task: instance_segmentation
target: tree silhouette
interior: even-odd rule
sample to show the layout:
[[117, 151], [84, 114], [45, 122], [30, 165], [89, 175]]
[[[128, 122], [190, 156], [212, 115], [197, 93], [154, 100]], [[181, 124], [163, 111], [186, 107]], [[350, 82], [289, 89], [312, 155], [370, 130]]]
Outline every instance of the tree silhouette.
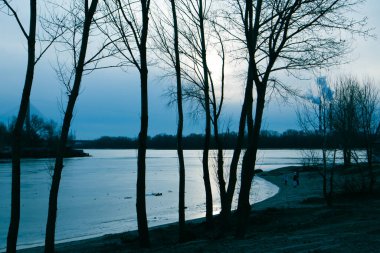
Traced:
[[148, 68], [147, 51], [148, 29], [150, 5], [150, 0], [135, 1], [129, 0], [111, 0], [105, 2], [107, 14], [113, 32], [107, 32], [108, 36], [112, 36], [112, 34], [116, 34], [121, 37], [120, 43], [115, 43], [114, 45], [121, 56], [122, 61], [135, 67], [139, 71], [141, 88], [141, 113], [140, 130], [138, 138], [137, 184], [136, 205], [140, 247], [149, 247], [150, 243], [146, 210], [145, 189], [146, 167], [146, 158], [148, 123]]
[[11, 2], [6, 0], [0, 0], [0, 10], [9, 15], [14, 17], [22, 33], [27, 41], [27, 49], [28, 53], [27, 58], [27, 65], [26, 72], [19, 110], [12, 132], [12, 186], [11, 209], [11, 217], [7, 240], [7, 252], [16, 252], [20, 215], [20, 188], [21, 166], [20, 162], [21, 154], [22, 132], [29, 105], [30, 94], [32, 89], [35, 67], [37, 63], [59, 35], [58, 30], [48, 35], [52, 36], [48, 40], [47, 46], [41, 48], [41, 53], [36, 56], [36, 40], [37, 18], [37, 0], [30, 0], [29, 5], [30, 18], [29, 19], [29, 31], [27, 31], [18, 14], [11, 4]]
[[[68, 101], [65, 112], [59, 140], [57, 155], [55, 161], [54, 169], [50, 191], [49, 198], [48, 214], [46, 227], [45, 242], [45, 252], [50, 253], [55, 251], [55, 232], [57, 213], [58, 194], [63, 167], [64, 155], [68, 138], [71, 122], [76, 101], [79, 94], [81, 84], [83, 75], [86, 70], [86, 66], [93, 64], [100, 58], [104, 58], [100, 53], [106, 48], [107, 43], [103, 45], [99, 51], [94, 56], [87, 60], [86, 59], [91, 28], [98, 3], [98, 1], [94, 0], [90, 2], [86, 0], [83, 5], [75, 4], [68, 10], [68, 14], [65, 18], [63, 23], [60, 22], [55, 25], [67, 27], [67, 36], [63, 36], [61, 42], [68, 47], [72, 55], [72, 65], [70, 70], [60, 64], [57, 70], [58, 76], [65, 86], [67, 90], [68, 97]], [[97, 67], [97, 63], [95, 66], [92, 70]]]
[[210, 178], [209, 165], [209, 156], [211, 140], [211, 120], [210, 97], [210, 74], [208, 65], [207, 50], [207, 45], [208, 27], [205, 25], [209, 23], [208, 19], [213, 2], [201, 0], [197, 1], [181, 0], [179, 3], [179, 12], [182, 26], [180, 29], [180, 34], [183, 39], [181, 45], [183, 55], [182, 68], [183, 79], [189, 84], [184, 90], [184, 98], [195, 102], [195, 108], [199, 107], [204, 111], [205, 127], [203, 146], [202, 164], [206, 201], [206, 222], [210, 227], [213, 222], [213, 201]]
[[[263, 113], [266, 101], [266, 94], [269, 88], [273, 85], [286, 91], [290, 88], [281, 84], [273, 75], [277, 71], [284, 71], [293, 72], [299, 70], [308, 70], [318, 67], [326, 67], [338, 64], [345, 59], [341, 56], [346, 54], [349, 44], [343, 35], [348, 33], [367, 34], [368, 30], [364, 29], [365, 19], [357, 19], [349, 18], [347, 14], [351, 12], [353, 8], [361, 2], [360, 0], [343, 1], [339, 0], [324, 0], [310, 1], [294, 0], [280, 1], [254, 0], [246, 1], [237, 0], [231, 2], [231, 9], [237, 10], [230, 16], [231, 23], [236, 25], [236, 30], [231, 30], [231, 36], [240, 40], [244, 44], [248, 64], [246, 88], [240, 121], [239, 136], [241, 136], [245, 119], [247, 124], [248, 142], [247, 150], [244, 154], [242, 163], [241, 182], [238, 204], [238, 223], [237, 236], [242, 237], [245, 233], [246, 221], [249, 215], [250, 209], [249, 197], [253, 178]], [[255, 107], [253, 107], [253, 92], [255, 92]], [[339, 31], [342, 37], [336, 35]], [[239, 153], [239, 149], [234, 149]]]
[[[321, 140], [319, 149], [322, 153], [322, 167], [319, 172], [323, 179], [323, 195], [327, 205], [331, 206], [332, 202], [334, 175], [336, 152], [336, 146], [334, 142], [332, 124], [332, 108], [334, 101], [333, 92], [327, 82], [326, 77], [318, 77], [317, 80], [316, 95], [309, 94], [305, 96], [305, 100], [301, 107], [297, 112], [298, 121], [302, 129], [309, 134], [317, 134]], [[306, 152], [306, 159], [310, 160], [310, 166], [319, 166], [319, 163], [315, 161], [319, 154], [315, 154], [315, 150], [310, 150], [310, 152]], [[328, 163], [332, 160], [332, 164]]]
[[379, 112], [380, 98], [379, 89], [375, 85], [375, 81], [367, 77], [363, 82], [358, 95], [359, 115], [359, 121], [360, 129], [364, 135], [366, 151], [368, 167], [369, 186], [368, 187], [369, 192], [373, 192], [374, 187], [376, 180], [376, 176], [373, 169], [374, 144], [379, 134], [380, 118]]
[[[181, 72], [179, 28], [177, 14], [177, 8], [175, 0], [170, 0], [170, 5], [159, 6], [155, 6], [157, 11], [156, 15], [153, 15], [154, 30], [156, 35], [152, 36], [154, 43], [155, 50], [154, 51], [157, 57], [161, 62], [160, 66], [164, 69], [166, 75], [170, 76], [175, 75], [176, 85], [174, 89], [169, 91], [169, 96], [173, 96], [177, 106], [178, 119], [176, 141], [176, 146], [179, 164], [179, 200], [178, 207], [179, 229], [179, 241], [183, 243], [186, 239], [185, 226], [185, 168], [183, 150], [183, 126], [184, 122], [183, 107], [182, 77]], [[155, 143], [165, 142], [165, 146], [170, 146], [168, 140], [174, 138], [172, 137], [159, 135], [154, 139], [158, 139]], [[171, 17], [165, 13], [170, 11]]]

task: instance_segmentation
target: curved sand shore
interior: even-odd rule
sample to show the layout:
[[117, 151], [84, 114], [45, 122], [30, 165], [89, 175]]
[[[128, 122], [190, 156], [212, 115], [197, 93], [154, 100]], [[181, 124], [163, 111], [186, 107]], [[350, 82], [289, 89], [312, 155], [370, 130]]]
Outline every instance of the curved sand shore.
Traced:
[[[137, 232], [133, 231], [120, 234], [108, 235], [96, 238], [59, 244], [56, 246], [57, 252], [89, 252], [93, 253], [102, 252], [379, 252], [380, 246], [380, 201], [378, 197], [344, 198], [339, 198], [331, 208], [327, 208], [321, 198], [322, 177], [316, 171], [300, 171], [300, 183], [299, 187], [294, 187], [291, 178], [295, 168], [289, 167], [259, 174], [261, 177], [279, 186], [281, 190], [275, 196], [253, 206], [251, 218], [248, 222], [248, 231], [245, 239], [239, 240], [235, 239], [232, 231], [222, 237], [216, 232], [205, 231], [204, 226], [201, 222], [188, 221], [193, 241], [177, 244], [177, 224], [171, 224], [153, 228], [150, 233], [153, 247], [144, 250], [140, 249], [136, 240]], [[43, 247], [38, 247], [19, 251], [30, 253], [43, 252]], [[288, 184], [284, 185], [284, 175], [288, 175]]]

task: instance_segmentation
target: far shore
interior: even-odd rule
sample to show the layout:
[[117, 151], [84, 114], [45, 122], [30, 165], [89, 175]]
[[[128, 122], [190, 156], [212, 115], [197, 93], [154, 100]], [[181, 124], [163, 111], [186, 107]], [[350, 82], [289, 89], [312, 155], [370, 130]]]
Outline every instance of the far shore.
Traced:
[[[109, 252], [262, 252], [377, 252], [380, 248], [380, 194], [354, 196], [340, 195], [335, 199], [332, 207], [327, 207], [322, 197], [322, 177], [314, 170], [304, 170], [300, 167], [286, 167], [267, 172], [259, 173], [261, 177], [279, 186], [279, 193], [269, 199], [253, 205], [247, 233], [245, 239], [235, 239], [233, 226], [230, 232], [221, 235], [216, 224], [214, 230], [210, 231], [205, 228], [204, 219], [200, 219], [187, 221], [189, 242], [178, 244], [177, 231], [179, 226], [175, 223], [150, 228], [151, 248], [147, 249], [141, 249], [138, 244], [137, 231], [131, 231], [118, 234], [112, 234], [90, 239], [62, 243], [56, 244], [56, 252], [89, 252], [94, 253]], [[293, 187], [292, 175], [297, 169], [300, 174], [300, 186]], [[25, 253], [36, 253], [43, 252], [43, 247], [35, 247], [18, 251]], [[284, 178], [288, 178], [288, 182], [285, 186]], [[337, 185], [341, 184], [338, 179]]]

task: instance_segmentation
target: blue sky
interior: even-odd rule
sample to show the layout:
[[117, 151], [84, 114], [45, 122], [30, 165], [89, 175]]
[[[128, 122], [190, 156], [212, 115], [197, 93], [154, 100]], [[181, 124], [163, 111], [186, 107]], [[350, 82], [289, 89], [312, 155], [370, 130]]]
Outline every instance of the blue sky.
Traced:
[[[133, 69], [127, 72], [115, 69], [95, 72], [83, 79], [82, 90], [76, 106], [72, 129], [78, 139], [91, 139], [105, 135], [112, 136], [137, 136], [139, 131], [139, 77]], [[13, 18], [0, 13], [0, 120], [6, 122], [17, 113], [24, 79], [26, 62], [26, 43]], [[58, 82], [52, 67], [55, 63], [53, 50], [37, 65], [31, 99], [34, 107], [38, 109], [38, 114], [46, 118], [53, 118], [59, 125], [64, 114], [60, 108], [65, 102], [64, 89]], [[157, 68], [151, 68], [149, 74], [149, 135], [164, 133], [174, 134], [176, 130], [176, 112], [175, 107], [168, 107], [168, 98], [163, 95], [171, 80], [162, 80], [160, 72]], [[354, 49], [350, 56], [352, 63], [331, 69], [320, 74], [331, 76], [348, 73], [360, 76], [369, 75], [380, 83], [380, 44], [378, 39], [369, 39], [358, 38], [353, 43]], [[297, 128], [295, 106], [290, 103], [285, 103], [280, 100], [272, 99], [266, 107], [263, 124], [264, 129], [283, 131], [290, 128]], [[227, 88], [227, 95], [222, 124], [225, 130], [228, 126], [231, 131], [236, 131], [242, 99], [242, 83], [235, 83]], [[369, 27], [375, 28], [373, 32], [376, 36], [380, 36], [380, 1], [370, 0], [358, 11], [362, 14], [368, 16]], [[188, 134], [194, 132], [201, 133], [203, 128], [203, 118], [194, 119], [187, 109], [186, 113], [184, 133]], [[311, 73], [305, 73], [305, 80], [297, 80], [283, 75], [285, 82], [294, 83], [306, 91], [314, 81], [316, 75]]]

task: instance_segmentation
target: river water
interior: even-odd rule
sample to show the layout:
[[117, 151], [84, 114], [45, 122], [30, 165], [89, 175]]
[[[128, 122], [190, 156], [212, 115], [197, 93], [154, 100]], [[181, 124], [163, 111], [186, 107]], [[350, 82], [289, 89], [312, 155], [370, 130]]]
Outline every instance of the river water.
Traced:
[[[115, 233], [137, 229], [135, 206], [135, 195], [137, 154], [137, 150], [86, 150], [92, 157], [66, 159], [60, 188], [56, 232], [56, 241], [59, 242], [89, 238], [111, 233]], [[19, 249], [43, 244], [46, 224], [48, 200], [51, 178], [51, 169], [54, 164], [54, 159], [24, 159], [22, 163], [21, 184], [21, 215], [18, 244]], [[149, 227], [160, 225], [177, 221], [178, 193], [178, 162], [175, 150], [147, 150], [147, 164], [146, 195], [148, 221]], [[195, 151], [185, 151], [186, 181], [186, 220], [205, 216], [205, 200], [201, 162], [202, 152], [196, 149]], [[0, 251], [4, 251], [6, 246], [6, 239], [10, 216], [11, 176], [11, 161], [0, 161]], [[265, 171], [285, 166], [300, 165], [301, 161], [301, 150], [260, 150], [258, 154], [257, 167]], [[278, 187], [256, 176], [251, 193], [251, 202], [258, 202], [275, 195], [278, 191]], [[210, 158], [212, 188], [214, 200], [214, 214], [218, 213], [220, 209], [218, 193], [216, 182], [215, 159]], [[232, 151], [225, 151], [226, 160], [225, 164], [229, 165], [232, 155]], [[155, 197], [154, 193], [163, 193]], [[236, 197], [233, 204], [236, 206]]]

